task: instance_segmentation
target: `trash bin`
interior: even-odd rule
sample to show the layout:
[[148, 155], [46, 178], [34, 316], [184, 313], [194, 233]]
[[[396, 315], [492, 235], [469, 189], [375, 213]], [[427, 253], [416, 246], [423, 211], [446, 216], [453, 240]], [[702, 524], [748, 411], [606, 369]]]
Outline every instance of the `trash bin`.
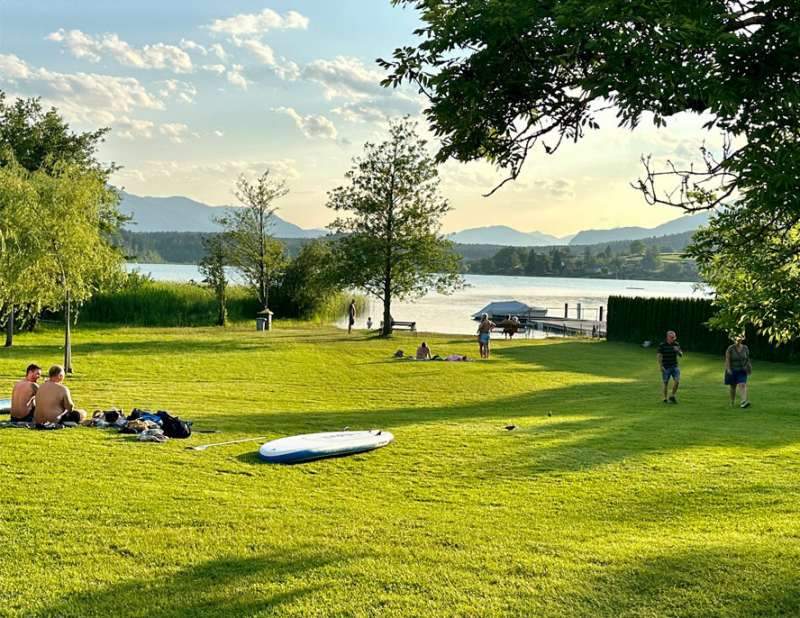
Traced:
[[259, 332], [271, 330], [273, 312], [267, 309], [258, 312], [256, 319], [256, 328]]

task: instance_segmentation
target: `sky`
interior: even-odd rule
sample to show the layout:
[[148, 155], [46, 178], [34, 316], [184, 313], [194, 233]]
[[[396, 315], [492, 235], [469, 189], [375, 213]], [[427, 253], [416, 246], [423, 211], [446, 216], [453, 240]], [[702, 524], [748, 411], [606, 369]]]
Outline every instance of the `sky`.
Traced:
[[[154, 1], [150, 0], [0, 0], [0, 89], [13, 98], [36, 96], [57, 107], [77, 131], [107, 126], [112, 129], [99, 158], [122, 165], [113, 182], [134, 194], [160, 196], [183, 195], [211, 205], [235, 204], [232, 189], [239, 174], [253, 177], [266, 170], [287, 181], [291, 193], [278, 203], [280, 217], [304, 227], [323, 227], [334, 218], [326, 206], [327, 192], [344, 183], [344, 175], [366, 142], [385, 138], [388, 119], [409, 115], [420, 120], [422, 132], [428, 133], [421, 113], [426, 101], [412, 88], [388, 90], [378, 85], [384, 75], [374, 60], [389, 57], [395, 48], [414, 43], [413, 29], [419, 25], [415, 11], [392, 6], [389, 0]], [[684, 115], [671, 119], [666, 129], [657, 130], [647, 121], [634, 132], [617, 127], [612, 113], [601, 119], [601, 128], [577, 144], [566, 144], [552, 157], [539, 150], [530, 156], [521, 176], [489, 198], [482, 197], [505, 176], [487, 163], [446, 163], [441, 167], [442, 192], [453, 208], [444, 221], [444, 232], [489, 225], [507, 225], [522, 230], [564, 235], [585, 229], [637, 225], [652, 227], [681, 215], [675, 208], [648, 206], [630, 184], [641, 175], [640, 156], [651, 154], [656, 162], [693, 160], [704, 138], [714, 140], [701, 130], [703, 119]]]

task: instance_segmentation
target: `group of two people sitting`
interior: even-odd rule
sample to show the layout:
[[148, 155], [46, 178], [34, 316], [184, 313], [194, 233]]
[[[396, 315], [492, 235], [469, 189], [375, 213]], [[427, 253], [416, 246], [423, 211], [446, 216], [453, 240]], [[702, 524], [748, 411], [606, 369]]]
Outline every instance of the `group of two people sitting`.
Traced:
[[32, 423], [36, 425], [43, 425], [68, 421], [79, 423], [86, 419], [86, 412], [77, 408], [74, 403], [69, 388], [64, 385], [65, 371], [60, 365], [53, 365], [48, 372], [48, 379], [40, 385], [39, 380], [42, 373], [42, 368], [35, 364], [31, 364], [27, 367], [25, 377], [14, 385], [11, 400], [11, 423]]

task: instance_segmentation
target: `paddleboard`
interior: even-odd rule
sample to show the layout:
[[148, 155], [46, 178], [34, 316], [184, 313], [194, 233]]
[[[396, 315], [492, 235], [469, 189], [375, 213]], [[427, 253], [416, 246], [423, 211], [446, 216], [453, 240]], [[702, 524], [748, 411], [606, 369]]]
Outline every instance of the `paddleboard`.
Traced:
[[262, 460], [272, 463], [281, 463], [288, 464], [305, 462], [325, 458], [349, 455], [370, 451], [387, 445], [395, 439], [392, 434], [386, 431], [371, 430], [373, 431], [357, 431], [325, 432], [299, 435], [273, 440], [262, 445], [259, 450], [259, 456]]
[[10, 413], [11, 407], [11, 400], [9, 399], [0, 399], [0, 413]]

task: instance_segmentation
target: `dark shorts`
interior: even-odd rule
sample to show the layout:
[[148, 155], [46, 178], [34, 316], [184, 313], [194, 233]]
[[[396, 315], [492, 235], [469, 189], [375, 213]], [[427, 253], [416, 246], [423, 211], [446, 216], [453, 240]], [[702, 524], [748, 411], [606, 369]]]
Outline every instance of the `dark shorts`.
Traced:
[[676, 382], [680, 382], [680, 370], [678, 366], [674, 366], [672, 367], [666, 367], [662, 368], [662, 380], [665, 384], [669, 381], [670, 377]]
[[32, 410], [29, 414], [24, 417], [20, 418], [14, 417], [12, 416], [10, 420], [13, 423], [29, 423], [33, 422], [34, 413]]
[[730, 385], [747, 384], [748, 376], [745, 370], [733, 370], [730, 372], [725, 371], [724, 381], [725, 385]]

